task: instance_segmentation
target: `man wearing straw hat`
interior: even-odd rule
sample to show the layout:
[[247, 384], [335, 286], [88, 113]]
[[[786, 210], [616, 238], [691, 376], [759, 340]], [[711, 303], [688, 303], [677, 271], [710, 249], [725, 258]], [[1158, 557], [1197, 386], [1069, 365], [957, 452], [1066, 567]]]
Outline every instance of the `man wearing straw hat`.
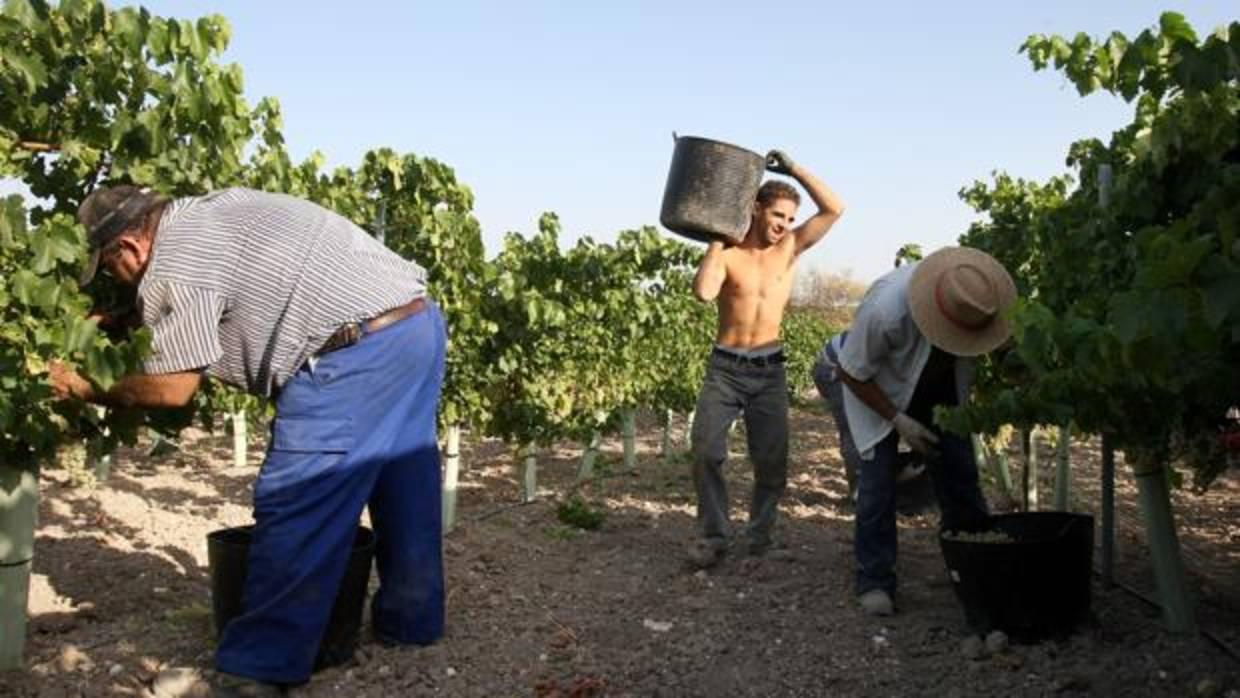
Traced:
[[445, 326], [437, 307], [427, 297], [424, 269], [392, 252], [347, 219], [301, 198], [237, 188], [171, 200], [135, 186], [124, 185], [94, 190], [81, 205], [78, 217], [87, 231], [89, 258], [80, 283], [87, 284], [98, 269], [136, 291], [142, 322], [152, 333], [152, 351], [140, 373], [124, 377], [105, 391], [63, 364], [53, 364], [50, 381], [57, 397], [124, 407], [177, 407], [188, 403], [206, 375], [274, 400], [276, 410], [266, 457], [254, 486], [254, 526], [241, 612], [222, 629], [211, 686], [192, 668], [161, 672], [152, 689], [157, 697], [189, 695], [242, 696], [281, 695], [285, 686], [308, 680], [351, 552], [363, 506], [368, 508], [375, 533], [379, 587], [371, 603], [373, 632], [387, 644], [428, 644], [443, 635], [444, 605], [436, 413], [444, 367]]
[[949, 247], [937, 251], [921, 261], [892, 270], [872, 284], [860, 303], [850, 329], [826, 343], [815, 366], [815, 381], [836, 416], [842, 454], [856, 474], [855, 552], [857, 561], [856, 590], [861, 608], [872, 615], [891, 615], [895, 609], [897, 536], [896, 517], [897, 449], [901, 440], [925, 458], [935, 485], [943, 529], [968, 529], [981, 525], [988, 513], [980, 488], [971, 440], [938, 428], [932, 419], [935, 407], [960, 405], [966, 402], [974, 373], [974, 358], [998, 348], [1008, 340], [1011, 331], [1003, 313], [1016, 298], [1015, 286], [1008, 272], [990, 255], [968, 247]]
[[718, 328], [696, 409], [692, 432], [693, 467], [700, 537], [689, 549], [689, 564], [699, 569], [716, 565], [728, 550], [729, 504], [722, 468], [727, 456], [727, 432], [734, 419], [743, 412], [754, 479], [746, 537], [747, 553], [760, 556], [771, 549], [778, 504], [786, 485], [788, 441], [788, 394], [784, 370], [784, 356], [779, 340], [782, 317], [792, 289], [793, 268], [799, 255], [822, 239], [842, 214], [845, 204], [822, 181], [778, 150], [767, 155], [767, 170], [792, 177], [807, 190], [819, 210], [799, 225], [792, 226], [801, 197], [788, 182], [769, 180], [759, 188], [745, 239], [727, 248], [722, 241], [711, 241], [693, 283], [694, 295], [703, 302], [718, 301]]

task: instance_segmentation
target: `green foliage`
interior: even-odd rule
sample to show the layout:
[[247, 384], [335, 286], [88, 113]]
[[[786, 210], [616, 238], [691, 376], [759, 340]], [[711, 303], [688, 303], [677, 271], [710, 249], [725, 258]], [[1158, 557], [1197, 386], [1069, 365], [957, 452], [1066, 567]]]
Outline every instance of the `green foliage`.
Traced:
[[108, 9], [103, 3], [86, 0], [51, 5], [40, 1], [8, 0], [0, 13], [0, 177], [21, 179], [40, 200], [27, 212], [18, 197], [7, 201], [0, 233], [0, 273], [5, 329], [0, 345], [1, 361], [12, 368], [0, 386], [0, 424], [4, 425], [0, 458], [37, 461], [50, 455], [59, 441], [86, 437], [106, 451], [117, 440], [132, 441], [143, 424], [171, 433], [211, 407], [214, 394], [231, 403], [239, 398], [225, 390], [203, 392], [190, 409], [144, 416], [135, 412], [100, 412], [82, 405], [49, 402], [46, 362], [60, 358], [104, 388], [125, 373], [137, 370], [151, 340], [146, 331], [101, 333], [86, 314], [93, 308], [124, 307], [126, 292], [100, 279], [93, 288], [94, 301], [78, 291], [74, 278], [85, 248], [81, 230], [69, 216], [89, 191], [101, 183], [134, 182], [171, 194], [192, 194], [246, 181], [249, 172], [243, 155], [258, 132], [277, 142], [278, 108], [250, 111], [243, 98], [240, 67], [215, 62], [228, 43], [229, 27], [220, 16], [208, 16], [194, 22], [154, 17], [141, 8]]
[[993, 185], [978, 181], [960, 192], [959, 197], [978, 213], [987, 216], [986, 220], [973, 223], [960, 240], [960, 244], [984, 250], [996, 258], [1013, 276], [1019, 296], [1028, 298], [1039, 289], [1037, 274], [1041, 269], [1040, 249], [1059, 231], [1047, 228], [1047, 213], [1062, 206], [1072, 181], [1067, 177], [1053, 178], [1043, 185], [1012, 177], [1004, 173], [994, 173]]
[[958, 429], [987, 427], [1003, 419], [1063, 423], [1070, 418], [1086, 432], [1107, 432], [1141, 469], [1182, 457], [1194, 470], [1197, 483], [1205, 486], [1224, 467], [1225, 459], [1214, 447], [1224, 413], [1240, 393], [1240, 260], [1235, 249], [1240, 227], [1240, 23], [1234, 23], [1201, 41], [1180, 15], [1166, 13], [1157, 27], [1132, 40], [1115, 33], [1105, 40], [1033, 36], [1022, 46], [1037, 69], [1054, 64], [1085, 94], [1102, 89], [1137, 103], [1133, 123], [1113, 134], [1107, 144], [1091, 139], [1072, 145], [1067, 158], [1081, 184], [1069, 193], [1063, 179], [1040, 186], [1000, 176], [993, 187], [976, 186], [961, 195], [992, 221], [972, 227], [964, 240], [1003, 255], [1028, 297], [1013, 313], [1017, 342], [1011, 355], [995, 360], [985, 401], [951, 418]]
[[682, 243], [660, 236], [652, 228], [621, 232], [615, 244], [600, 245], [586, 237], [566, 253], [559, 249], [559, 221], [552, 213], [542, 216], [537, 234], [529, 238], [510, 233], [496, 261], [496, 281], [492, 295], [481, 310], [498, 329], [483, 362], [495, 368], [492, 433], [514, 442], [547, 444], [559, 438], [582, 439], [613, 424], [619, 409], [635, 406], [651, 397], [681, 406], [690, 401], [679, 368], [701, 364], [710, 335], [697, 342], [688, 332], [700, 332], [706, 327], [701, 314], [710, 310], [686, 301], [689, 271], [697, 260], [697, 252]]
[[558, 505], [556, 511], [557, 519], [565, 525], [584, 530], [598, 530], [607, 516], [603, 510], [591, 507], [584, 499], [575, 496], [570, 499]]
[[290, 166], [277, 133], [264, 140], [270, 144], [261, 157], [266, 166], [253, 170], [264, 177], [255, 183], [302, 195], [383, 236], [386, 245], [405, 258], [412, 259], [428, 270], [429, 293], [444, 313], [449, 329], [449, 346], [440, 413], [441, 425], [464, 423], [475, 427], [485, 423], [493, 408], [488, 387], [492, 372], [482, 359], [483, 352], [499, 327], [481, 311], [488, 289], [495, 285], [496, 269], [485, 261], [480, 225], [472, 213], [473, 193], [457, 180], [451, 168], [435, 160], [381, 148], [366, 153], [358, 169], [338, 168], [329, 176], [319, 173], [321, 158], [316, 155], [296, 169]]
[[922, 259], [924, 255], [921, 245], [917, 243], [906, 243], [900, 247], [895, 256], [894, 265], [897, 268], [905, 264], [913, 263]]
[[646, 268], [640, 270], [638, 283], [643, 289], [650, 313], [643, 317], [637, 341], [628, 347], [627, 360], [634, 364], [637, 384], [626, 404], [630, 407], [647, 406], [660, 413], [669, 410], [686, 413], [694, 409], [704, 377], [708, 353], [714, 339], [717, 319], [714, 307], [698, 302], [692, 292], [692, 283], [702, 256], [701, 250], [676, 240], [659, 236], [650, 228], [621, 234], [621, 244], [627, 244], [629, 250], [645, 250]]
[[28, 213], [20, 196], [14, 195], [0, 201], [0, 287], [0, 463], [31, 466], [52, 456], [60, 444], [73, 437], [97, 437], [103, 435], [100, 417], [94, 409], [80, 404], [50, 401], [51, 391], [47, 381], [49, 362], [58, 358], [81, 369], [103, 388], [136, 367], [150, 343], [149, 332], [138, 332], [130, 341], [118, 344], [99, 331], [95, 321], [86, 319], [92, 302], [77, 289], [76, 276], [84, 250], [81, 228], [62, 213], [46, 218], [36, 228], [28, 225]]
[[9, 0], [0, 16], [0, 174], [22, 178], [36, 196], [50, 198], [53, 211], [70, 212], [94, 185], [106, 178], [153, 185], [171, 194], [195, 193], [238, 181], [245, 146], [255, 132], [255, 118], [243, 100], [240, 68], [214, 62], [227, 45], [230, 29], [222, 16], [207, 16], [195, 22], [154, 17], [142, 8], [107, 9], [102, 3], [88, 0], [51, 5], [37, 0]]
[[576, 539], [582, 535], [582, 530], [568, 525], [555, 525], [543, 529], [543, 533], [550, 539], [558, 541], [568, 541]]
[[[0, 177], [16, 177], [50, 203], [38, 205], [28, 216], [38, 222], [57, 212], [71, 213], [86, 193], [99, 184], [132, 181], [174, 195], [197, 194], [223, 186], [244, 185], [308, 197], [366, 225], [375, 219], [380, 200], [389, 212], [392, 248], [429, 266], [431, 289], [454, 328], [443, 411], [447, 421], [479, 422], [486, 409], [477, 380], [485, 374], [461, 365], [476, 357], [489, 328], [472, 324], [486, 279], [478, 224], [469, 214], [472, 196], [441, 163], [385, 150], [371, 151], [357, 171], [341, 167], [330, 175], [320, 172], [323, 158], [317, 152], [300, 165], [292, 164], [284, 146], [281, 111], [275, 99], [262, 98], [252, 110], [243, 99], [241, 67], [215, 62], [227, 45], [229, 30], [225, 20], [214, 15], [193, 22], [155, 17], [141, 9], [109, 10], [100, 2], [48, 3], [10, 0], [0, 15]], [[0, 268], [17, 300], [45, 314], [25, 319], [30, 326], [56, 318], [80, 339], [85, 321], [62, 320], [62, 316], [83, 317], [92, 304], [71, 285], [72, 274], [54, 278], [47, 273], [54, 264], [77, 265], [82, 247], [81, 232], [66, 218], [23, 242], [23, 255], [9, 254]], [[256, 420], [270, 410], [263, 402], [228, 386], [211, 384], [198, 393], [189, 409], [174, 412], [108, 415], [113, 435], [133, 435], [143, 421], [165, 433], [174, 433], [197, 417], [209, 426], [215, 413], [244, 410]], [[126, 338], [122, 333], [113, 354], [90, 354], [84, 370], [104, 385], [114, 379]], [[99, 307], [123, 306], [133, 301], [101, 278], [92, 289]], [[46, 399], [46, 387], [30, 392], [3, 385], [0, 389], [0, 406]], [[0, 239], [8, 247], [12, 241], [15, 220], [27, 217], [8, 210]], [[61, 437], [61, 432], [32, 438], [42, 445]]]
[[794, 397], [813, 387], [812, 376], [812, 368], [816, 357], [828, 339], [841, 330], [828, 324], [820, 315], [806, 310], [791, 309], [786, 313], [781, 330], [781, 339], [784, 351], [787, 358], [786, 371], [789, 391]]
[[1031, 35], [1022, 46], [1036, 69], [1040, 70], [1052, 65], [1071, 80], [1083, 97], [1100, 89], [1121, 96], [1127, 101], [1148, 100], [1156, 103], [1173, 94], [1197, 95], [1213, 91], [1219, 86], [1235, 80], [1240, 67], [1240, 42], [1236, 37], [1236, 23], [1201, 41], [1181, 13], [1167, 12], [1161, 15], [1158, 27], [1144, 31], [1133, 40], [1116, 31], [1103, 41], [1080, 33], [1070, 40], [1059, 36]]

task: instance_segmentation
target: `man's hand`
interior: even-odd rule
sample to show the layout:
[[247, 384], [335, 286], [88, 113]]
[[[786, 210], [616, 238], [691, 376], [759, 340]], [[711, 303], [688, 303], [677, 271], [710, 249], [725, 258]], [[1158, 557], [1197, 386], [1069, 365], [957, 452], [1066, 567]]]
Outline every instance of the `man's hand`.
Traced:
[[91, 385], [74, 370], [69, 368], [58, 360], [52, 360], [49, 364], [49, 381], [55, 399], [60, 400], [71, 399], [88, 400], [93, 392]]
[[916, 420], [902, 412], [897, 414], [893, 420], [893, 426], [903, 440], [915, 451], [929, 457], [937, 457], [938, 453], [937, 446], [939, 439], [932, 431]]
[[835, 193], [813, 174], [793, 161], [783, 150], [770, 150], [766, 156], [766, 169], [772, 172], [793, 177], [808, 193], [818, 208], [817, 212], [792, 231], [792, 236], [796, 243], [796, 254], [799, 255], [819, 241], [842, 215], [844, 208], [844, 204]]
[[770, 150], [766, 156], [766, 169], [777, 174], [787, 175], [791, 176], [796, 165], [794, 161], [784, 152], [780, 150]]

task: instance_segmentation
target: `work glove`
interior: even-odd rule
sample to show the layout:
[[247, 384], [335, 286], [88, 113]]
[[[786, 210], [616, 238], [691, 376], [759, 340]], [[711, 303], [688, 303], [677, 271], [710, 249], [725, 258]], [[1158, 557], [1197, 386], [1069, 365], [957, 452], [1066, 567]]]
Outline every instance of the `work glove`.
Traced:
[[788, 175], [792, 175], [792, 170], [795, 166], [794, 162], [787, 154], [780, 150], [770, 150], [766, 156], [766, 169], [777, 174]]
[[893, 426], [899, 435], [914, 451], [930, 457], [937, 457], [938, 453], [937, 446], [939, 440], [938, 436], [925, 426], [902, 412], [897, 414], [893, 420]]

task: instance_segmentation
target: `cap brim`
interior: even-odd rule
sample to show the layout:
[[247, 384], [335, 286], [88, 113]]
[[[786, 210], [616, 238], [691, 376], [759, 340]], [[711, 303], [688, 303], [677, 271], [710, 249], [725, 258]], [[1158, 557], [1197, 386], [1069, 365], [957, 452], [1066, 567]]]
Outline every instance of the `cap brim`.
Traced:
[[86, 263], [78, 279], [79, 286], [86, 286], [91, 282], [96, 274], [101, 253], [101, 249], [96, 249], [90, 252]]

